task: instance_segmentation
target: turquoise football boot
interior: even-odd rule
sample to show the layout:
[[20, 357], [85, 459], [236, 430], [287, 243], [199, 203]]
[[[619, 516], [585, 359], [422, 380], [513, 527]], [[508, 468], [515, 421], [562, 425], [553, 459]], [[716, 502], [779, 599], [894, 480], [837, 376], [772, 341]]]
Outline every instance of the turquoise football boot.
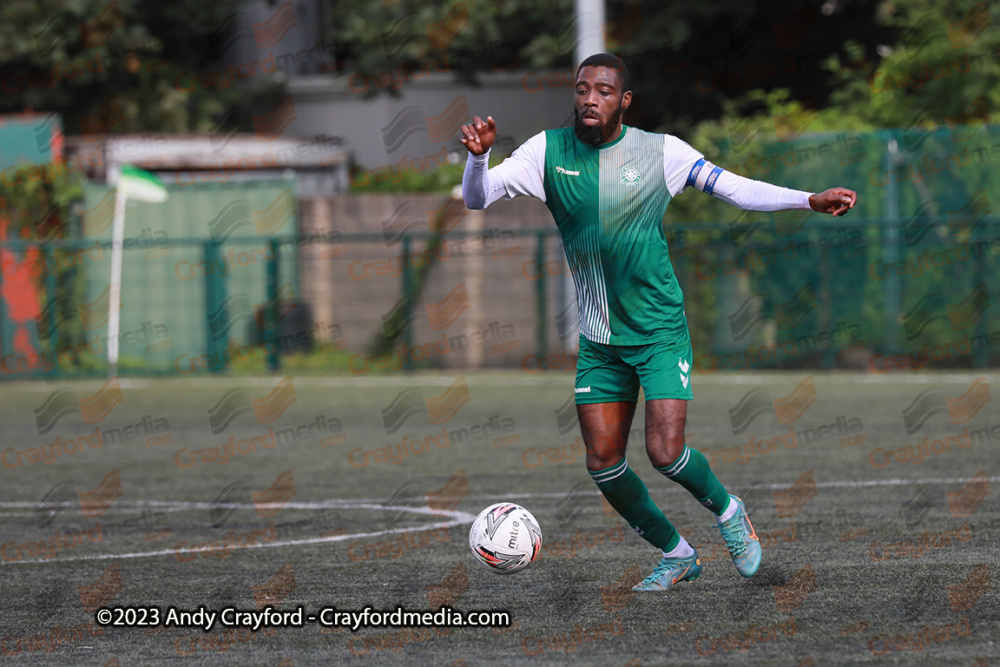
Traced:
[[730, 495], [731, 500], [737, 503], [737, 512], [727, 521], [717, 524], [731, 556], [740, 575], [746, 578], [752, 577], [759, 569], [762, 558], [762, 549], [753, 527], [748, 518], [744, 503], [740, 498]]
[[663, 558], [650, 575], [632, 589], [638, 591], [668, 591], [675, 584], [681, 581], [695, 581], [701, 574], [702, 569], [699, 557], [696, 550], [692, 556], [684, 558]]

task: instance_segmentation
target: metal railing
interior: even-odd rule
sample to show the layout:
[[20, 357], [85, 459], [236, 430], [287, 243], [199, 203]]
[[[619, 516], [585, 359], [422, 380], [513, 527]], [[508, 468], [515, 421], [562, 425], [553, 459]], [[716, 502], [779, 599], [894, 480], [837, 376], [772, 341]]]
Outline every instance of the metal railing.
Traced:
[[[201, 238], [173, 238], [164, 243], [126, 244], [121, 309], [121, 375], [281, 370], [293, 355], [320, 370], [351, 372], [376, 366], [380, 356], [396, 354], [401, 363], [385, 368], [460, 367], [564, 368], [575, 347], [573, 295], [559, 295], [566, 269], [557, 230], [513, 230], [490, 242], [481, 233], [452, 231], [438, 244], [431, 233], [409, 233], [390, 245], [381, 234], [345, 235], [330, 239], [297, 236], [228, 238], [224, 245]], [[1000, 318], [992, 307], [1000, 246], [1000, 220], [937, 221], [920, 236], [898, 221], [840, 220], [809, 224], [793, 231], [724, 223], [674, 224], [665, 229], [674, 269], [683, 288], [698, 370], [786, 367], [897, 369], [996, 365], [1000, 340]], [[106, 374], [107, 255], [103, 242], [87, 239], [48, 242], [5, 241], [0, 250], [0, 379]]]

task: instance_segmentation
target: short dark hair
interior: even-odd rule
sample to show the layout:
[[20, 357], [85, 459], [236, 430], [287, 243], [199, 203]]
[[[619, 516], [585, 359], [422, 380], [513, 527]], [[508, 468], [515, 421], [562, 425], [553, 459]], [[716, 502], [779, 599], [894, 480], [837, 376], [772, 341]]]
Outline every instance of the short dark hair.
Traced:
[[630, 90], [630, 82], [628, 70], [623, 60], [612, 54], [603, 53], [591, 55], [581, 62], [577, 70], [577, 78], [581, 69], [588, 66], [599, 67], [605, 67], [616, 70], [618, 74], [619, 83], [623, 93]]

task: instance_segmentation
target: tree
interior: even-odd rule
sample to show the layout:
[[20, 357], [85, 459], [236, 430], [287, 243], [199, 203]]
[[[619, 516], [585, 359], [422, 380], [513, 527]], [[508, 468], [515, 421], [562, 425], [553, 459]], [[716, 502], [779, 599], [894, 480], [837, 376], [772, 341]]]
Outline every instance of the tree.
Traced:
[[0, 3], [0, 114], [25, 111], [60, 112], [67, 133], [95, 135], [124, 132], [153, 131], [180, 132], [211, 130], [217, 118], [232, 106], [274, 100], [277, 86], [269, 80], [251, 88], [223, 84], [218, 62], [228, 36], [223, 22], [238, 10], [239, 0], [208, 2], [180, 0], [165, 3], [135, 0], [36, 0], [30, 3]]
[[[797, 4], [766, 0], [749, 3], [733, 0], [711, 3], [664, 3], [642, 0], [607, 0], [605, 36], [608, 50], [621, 56], [630, 67], [635, 98], [626, 120], [639, 127], [677, 132], [689, 129], [705, 118], [717, 118], [727, 111], [726, 103], [753, 90], [789, 90], [791, 98], [817, 109], [827, 104], [836, 77], [822, 65], [832, 55], [841, 53], [849, 36], [871, 54], [897, 28], [875, 21], [878, 4], [859, 0], [805, 0]], [[384, 2], [350, 0], [338, 3], [332, 28], [337, 44], [337, 75], [356, 72], [369, 77], [444, 62], [461, 78], [474, 81], [478, 73], [510, 69], [573, 68], [576, 34], [572, 0], [489, 2], [482, 0], [399, 0]], [[398, 92], [393, 87], [371, 89], [370, 95]]]
[[[877, 20], [894, 28], [897, 39], [879, 46], [875, 56], [859, 67], [844, 67], [843, 59], [830, 59], [827, 67], [838, 76], [830, 106], [840, 119], [846, 115], [872, 127], [911, 127], [980, 123], [996, 117], [1000, 104], [1000, 33], [990, 28], [991, 20], [987, 3], [968, 0], [917, 0], [907, 3], [882, 3]], [[846, 45], [859, 61], [863, 57], [857, 44], [851, 42]], [[828, 122], [833, 120], [833, 113], [828, 113]]]

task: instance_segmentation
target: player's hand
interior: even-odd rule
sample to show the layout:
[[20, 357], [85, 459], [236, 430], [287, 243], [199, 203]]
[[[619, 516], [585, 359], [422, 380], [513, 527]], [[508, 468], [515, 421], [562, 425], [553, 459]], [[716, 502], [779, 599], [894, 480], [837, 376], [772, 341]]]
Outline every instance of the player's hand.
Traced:
[[474, 116], [471, 124], [461, 126], [462, 136], [461, 141], [468, 151], [474, 155], [483, 155], [488, 151], [494, 142], [496, 135], [496, 124], [490, 115], [485, 122], [479, 116]]
[[841, 216], [845, 214], [856, 204], [857, 198], [857, 192], [844, 188], [839, 187], [832, 188], [820, 193], [814, 194], [809, 197], [809, 202], [813, 210], [823, 213], [827, 213], [837, 216]]

